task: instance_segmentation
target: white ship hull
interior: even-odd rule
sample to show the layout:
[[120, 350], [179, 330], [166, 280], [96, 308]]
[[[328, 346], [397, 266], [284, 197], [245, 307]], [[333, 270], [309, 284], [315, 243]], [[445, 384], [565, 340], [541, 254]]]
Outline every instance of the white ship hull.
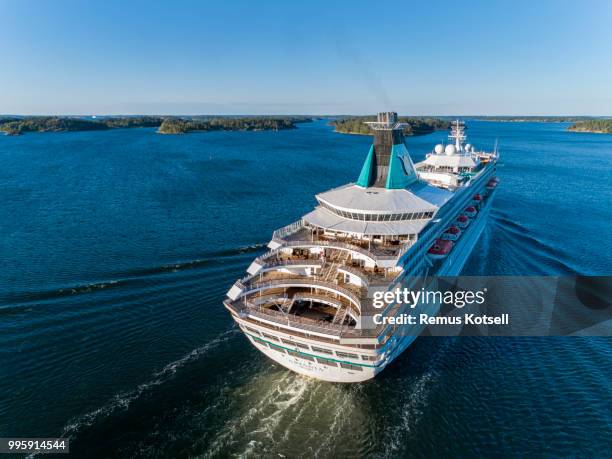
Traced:
[[303, 358], [294, 357], [284, 352], [280, 352], [272, 349], [266, 345], [255, 342], [253, 338], [249, 336], [250, 340], [255, 347], [272, 360], [290, 370], [305, 376], [311, 377], [329, 382], [350, 383], [362, 382], [373, 378], [383, 367], [362, 367], [362, 371], [351, 371], [338, 366], [334, 367], [323, 365], [314, 361], [308, 361]]

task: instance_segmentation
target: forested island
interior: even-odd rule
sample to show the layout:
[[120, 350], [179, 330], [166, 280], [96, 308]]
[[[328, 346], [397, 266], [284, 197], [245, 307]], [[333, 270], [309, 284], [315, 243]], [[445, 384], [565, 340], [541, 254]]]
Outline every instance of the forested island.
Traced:
[[251, 131], [295, 129], [296, 123], [312, 121], [312, 118], [302, 117], [267, 117], [259, 116], [257, 117], [236, 117], [192, 118], [188, 119], [182, 118], [165, 118], [159, 127], [158, 132], [162, 134], [182, 134], [190, 132], [195, 132], [223, 130], [236, 130]]
[[481, 121], [513, 122], [576, 122], [594, 119], [593, 117], [585, 116], [480, 116], [478, 117], [467, 117], [469, 118]]
[[19, 135], [28, 132], [51, 132], [105, 130], [119, 128], [150, 127], [156, 127], [161, 125], [163, 118], [150, 116], [134, 117], [112, 117], [96, 119], [92, 118], [62, 117], [52, 116], [38, 116], [34, 117], [9, 117], [0, 119], [0, 131], [4, 132], [8, 135]]
[[0, 131], [8, 135], [18, 135], [30, 132], [52, 132], [105, 130], [122, 128], [157, 127], [160, 134], [180, 134], [195, 131], [228, 130], [270, 130], [293, 129], [296, 123], [309, 121], [313, 118], [295, 116], [277, 117], [270, 116], [236, 117], [177, 117], [143, 116], [108, 117], [95, 118], [47, 116], [34, 116], [30, 117], [8, 117], [0, 118]]
[[594, 119], [592, 120], [580, 121], [575, 123], [567, 129], [568, 131], [577, 132], [602, 133], [612, 134], [612, 119]]
[[[430, 133], [436, 130], [446, 130], [450, 128], [450, 121], [434, 118], [408, 117], [399, 117], [397, 121], [409, 124], [404, 130], [404, 135], [421, 135]], [[365, 122], [370, 121], [376, 121], [376, 116], [362, 116], [356, 117], [341, 118], [330, 122], [331, 125], [335, 127], [335, 132], [348, 134], [371, 135], [372, 132], [370, 128]]]

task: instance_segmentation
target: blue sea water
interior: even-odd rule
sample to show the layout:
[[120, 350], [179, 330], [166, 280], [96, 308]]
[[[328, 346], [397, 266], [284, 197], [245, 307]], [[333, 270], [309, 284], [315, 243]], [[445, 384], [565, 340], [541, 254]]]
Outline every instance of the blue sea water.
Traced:
[[[311, 457], [376, 457], [529, 455], [602, 457], [612, 448], [612, 339], [606, 338], [421, 338], [376, 379], [361, 385], [335, 385], [303, 378], [279, 367], [254, 350], [234, 327], [221, 302], [232, 281], [242, 276], [251, 259], [264, 250], [273, 230], [299, 218], [315, 205], [314, 194], [356, 179], [371, 140], [367, 137], [336, 134], [321, 120], [281, 132], [215, 132], [173, 136], [158, 135], [152, 128], [103, 132], [41, 133], [0, 139], [0, 437], [70, 436], [77, 457]], [[500, 185], [488, 225], [464, 272], [477, 275], [554, 274], [612, 274], [612, 244], [609, 228], [612, 217], [612, 135], [567, 132], [565, 123], [510, 123], [470, 121], [468, 135], [475, 146], [491, 149], [497, 138], [502, 157], [499, 167]], [[407, 139], [415, 161], [446, 137], [445, 131]]]

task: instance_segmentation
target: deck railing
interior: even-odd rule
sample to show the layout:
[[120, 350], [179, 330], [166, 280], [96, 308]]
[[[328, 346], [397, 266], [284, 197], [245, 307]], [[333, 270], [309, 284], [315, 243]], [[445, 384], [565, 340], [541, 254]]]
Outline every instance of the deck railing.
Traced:
[[348, 289], [330, 282], [326, 282], [312, 278], [294, 278], [289, 277], [285, 278], [280, 278], [268, 281], [253, 283], [246, 290], [244, 293], [248, 293], [249, 291], [258, 290], [279, 286], [288, 283], [294, 285], [302, 285], [325, 288], [343, 295], [355, 303], [356, 307], [360, 307], [361, 301], [359, 297], [355, 293]]
[[304, 223], [302, 219], [294, 222], [286, 226], [276, 230], [273, 233], [273, 239], [281, 239], [296, 232], [304, 227]]
[[294, 300], [319, 300], [322, 302], [327, 302], [332, 304], [340, 308], [341, 307], [346, 306], [351, 303], [343, 303], [342, 300], [325, 295], [315, 293], [299, 292], [294, 294], [292, 298]]
[[328, 323], [294, 315], [268, 309], [247, 300], [238, 300], [234, 302], [229, 303], [234, 310], [239, 313], [265, 320], [287, 327], [297, 328], [306, 332], [310, 331], [339, 338], [373, 338], [378, 335], [375, 329], [358, 329], [353, 326]]
[[321, 266], [323, 263], [323, 261], [319, 259], [281, 259], [271, 262], [266, 262], [264, 266], [266, 268], [276, 267], [281, 266], [304, 265], [315, 266]]
[[343, 326], [329, 323], [322, 323], [319, 321], [293, 315], [288, 315], [281, 312], [263, 308], [248, 302], [245, 307], [241, 310], [249, 315], [280, 324], [288, 327], [292, 327], [301, 329], [339, 337], [342, 333]]
[[344, 249], [360, 253], [366, 256], [376, 262], [382, 260], [392, 260], [398, 257], [396, 255], [376, 255], [371, 251], [354, 244], [338, 241], [317, 240], [311, 241], [307, 241], [283, 241], [285, 247], [318, 247], [316, 246]]

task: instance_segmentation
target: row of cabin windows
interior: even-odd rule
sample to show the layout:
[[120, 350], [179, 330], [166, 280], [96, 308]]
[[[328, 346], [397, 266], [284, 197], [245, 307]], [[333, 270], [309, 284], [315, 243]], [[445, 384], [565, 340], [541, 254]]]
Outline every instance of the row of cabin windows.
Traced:
[[[334, 355], [334, 351], [330, 349], [314, 346], [310, 347], [303, 343], [279, 338], [273, 335], [268, 334], [264, 332], [260, 332], [248, 326], [243, 326], [247, 331], [254, 335], [263, 337], [277, 342], [281, 342], [286, 345], [292, 345], [304, 350], [308, 350], [312, 349], [313, 352], [321, 353], [333, 356]], [[335, 353], [338, 358], [346, 358], [359, 359], [359, 355], [357, 354], [336, 351]], [[362, 360], [367, 361], [373, 361], [377, 360], [377, 356], [361, 355]], [[265, 343], [266, 342], [256, 337], [255, 339], [259, 342]], [[309, 357], [299, 354], [300, 357]], [[296, 351], [287, 351], [291, 353]], [[321, 359], [319, 356], [317, 359]]]
[[349, 212], [337, 209], [323, 202], [320, 202], [321, 205], [332, 212], [345, 218], [362, 221], [395, 221], [412, 220], [429, 219], [433, 217], [434, 213], [433, 211], [410, 213], [386, 214], [372, 214]]
[[312, 362], [317, 362], [328, 366], [335, 367], [339, 364], [342, 368], [357, 371], [363, 371], [363, 368], [361, 366], [357, 365], [342, 363], [335, 362], [335, 361], [320, 357], [314, 357], [302, 354], [295, 351], [284, 349], [271, 345], [260, 338], [254, 337], [254, 340], [260, 343], [270, 349], [280, 353], [285, 353], [299, 359]]

